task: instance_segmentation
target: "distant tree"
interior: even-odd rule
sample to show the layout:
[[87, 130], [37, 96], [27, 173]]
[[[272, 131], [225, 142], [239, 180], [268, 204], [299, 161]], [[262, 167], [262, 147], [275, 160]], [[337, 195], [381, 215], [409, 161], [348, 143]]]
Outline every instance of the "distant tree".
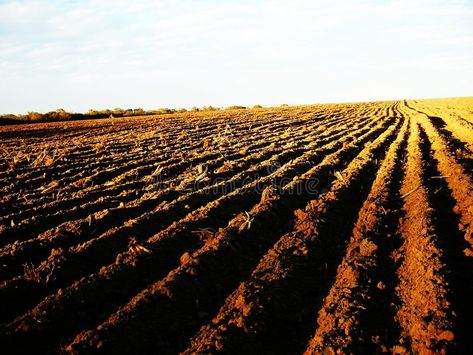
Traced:
[[217, 107], [214, 107], [210, 105], [208, 106], [203, 106], [202, 109], [204, 111], [214, 111], [221, 110]]
[[155, 114], [170, 114], [175, 112], [175, 110], [173, 109], [165, 108], [161, 108], [155, 112], [157, 113]]
[[0, 124], [19, 123], [26, 120], [25, 118], [21, 116], [17, 116], [13, 114], [3, 114], [5, 115], [0, 115]]
[[120, 108], [114, 108], [112, 114], [117, 117], [123, 116], [124, 112], [125, 111]]
[[228, 110], [236, 110], [245, 109], [248, 107], [236, 105], [232, 105], [234, 106], [230, 106], [225, 109]]
[[127, 109], [123, 112], [123, 116], [133, 116], [134, 114], [134, 113], [133, 109]]
[[91, 116], [96, 116], [98, 115], [98, 111], [94, 109], [89, 109], [86, 113], [86, 115]]
[[98, 111], [98, 117], [104, 118], [108, 118], [113, 112], [111, 110], [107, 109], [106, 110], [102, 110]]
[[4, 115], [0, 115], [0, 119], [11, 120], [19, 119], [19, 117], [13, 114], [6, 114]]
[[44, 115], [38, 112], [28, 112], [27, 116], [28, 120], [33, 121], [39, 121], [43, 119]]
[[134, 114], [138, 116], [141, 115], [142, 115], [146, 112], [145, 111], [143, 108], [137, 108], [135, 109], [134, 110]]
[[72, 114], [68, 112], [61, 108], [58, 108], [56, 111], [56, 119], [59, 120], [69, 120], [72, 118]]

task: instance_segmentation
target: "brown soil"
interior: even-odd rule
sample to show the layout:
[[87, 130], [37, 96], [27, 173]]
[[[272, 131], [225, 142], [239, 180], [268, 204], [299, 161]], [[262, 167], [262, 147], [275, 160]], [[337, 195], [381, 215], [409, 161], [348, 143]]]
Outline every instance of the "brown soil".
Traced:
[[0, 304], [0, 340], [6, 353], [215, 353], [471, 353], [473, 278], [472, 99], [327, 105], [174, 115], [172, 119], [152, 117], [0, 127]]

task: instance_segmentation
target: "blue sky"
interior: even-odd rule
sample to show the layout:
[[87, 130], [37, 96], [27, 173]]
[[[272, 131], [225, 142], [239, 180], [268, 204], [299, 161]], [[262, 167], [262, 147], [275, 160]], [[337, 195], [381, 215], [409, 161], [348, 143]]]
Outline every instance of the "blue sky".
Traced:
[[91, 109], [142, 107], [146, 109], [169, 107], [248, 105], [269, 105], [370, 100], [473, 95], [473, 1], [372, 0], [358, 1], [275, 0], [271, 1], [164, 0], [160, 1], [88, 0], [49, 1], [35, 0], [16, 1], [0, 0], [0, 113], [44, 112], [58, 108], [79, 112]]

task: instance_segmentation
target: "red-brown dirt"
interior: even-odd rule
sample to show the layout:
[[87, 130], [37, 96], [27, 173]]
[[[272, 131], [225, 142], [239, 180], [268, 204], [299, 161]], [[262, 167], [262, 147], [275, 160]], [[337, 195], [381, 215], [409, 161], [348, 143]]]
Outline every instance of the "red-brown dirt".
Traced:
[[471, 353], [473, 328], [473, 118], [473, 99], [429, 100], [325, 105], [176, 114], [169, 116], [82, 121], [0, 127], [0, 345], [3, 353], [230, 353], [413, 353]]

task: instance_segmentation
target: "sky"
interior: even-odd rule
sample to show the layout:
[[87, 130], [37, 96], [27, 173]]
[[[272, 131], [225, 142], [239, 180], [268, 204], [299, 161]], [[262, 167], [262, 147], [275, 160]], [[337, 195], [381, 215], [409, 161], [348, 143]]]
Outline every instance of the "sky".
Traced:
[[141, 107], [147, 109], [205, 106], [302, 104], [393, 99], [462, 96], [473, 96], [473, 1], [400, 0], [328, 1], [306, 0], [157, 0], [48, 0], [0, 0], [0, 113], [46, 112], [60, 108], [73, 112], [84, 112], [90, 109], [136, 108]]

